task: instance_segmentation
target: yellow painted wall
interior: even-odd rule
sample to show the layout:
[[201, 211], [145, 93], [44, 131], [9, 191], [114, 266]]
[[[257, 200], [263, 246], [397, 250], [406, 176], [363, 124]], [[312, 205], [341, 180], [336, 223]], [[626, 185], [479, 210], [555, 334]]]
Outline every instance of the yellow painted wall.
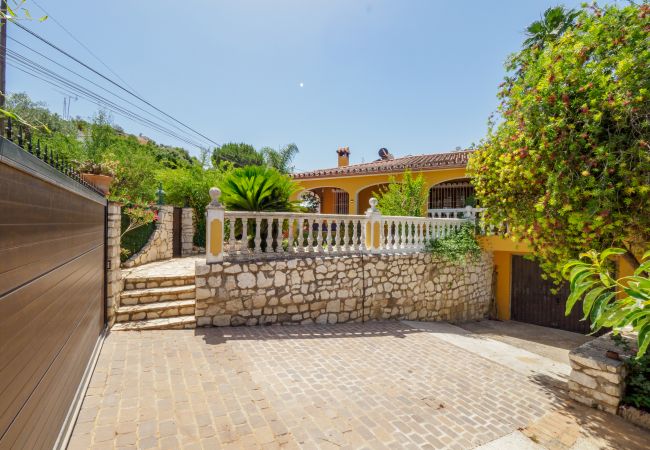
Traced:
[[321, 201], [321, 214], [335, 214], [335, 195], [332, 188], [327, 188], [322, 191], [323, 193]]
[[497, 318], [500, 320], [510, 320], [511, 283], [512, 261], [512, 255], [531, 253], [530, 245], [526, 242], [518, 242], [499, 236], [484, 236], [479, 238], [479, 243], [484, 250], [493, 252], [493, 258], [496, 274], [496, 282], [495, 291], [497, 310]]
[[370, 198], [376, 197], [375, 193], [380, 191], [384, 187], [388, 185], [384, 184], [382, 185], [376, 185], [363, 189], [357, 193], [357, 203], [358, 209], [357, 214], [364, 214], [366, 210], [370, 207], [369, 202]]
[[495, 291], [497, 311], [497, 318], [500, 320], [510, 320], [510, 298], [512, 257], [512, 253], [508, 252], [497, 251], [493, 253], [493, 258], [496, 274], [496, 286]]
[[[382, 173], [380, 174], [372, 174], [311, 179], [296, 179], [297, 184], [304, 190], [325, 187], [334, 187], [345, 190], [350, 195], [350, 200], [349, 209], [350, 213], [362, 213], [369, 207], [367, 202], [363, 203], [357, 198], [360, 191], [370, 186], [378, 185], [388, 183], [391, 176], [395, 176], [398, 181], [401, 177], [401, 173]], [[439, 183], [455, 179], [467, 177], [465, 168], [442, 168], [425, 171], [414, 171], [412, 175], [416, 176], [422, 173], [427, 185], [427, 189]], [[294, 195], [294, 199], [298, 199], [299, 193]]]
[[482, 248], [487, 251], [495, 251], [508, 252], [520, 254], [531, 253], [532, 251], [528, 243], [526, 242], [516, 242], [510, 239], [501, 236], [494, 235], [490, 236], [484, 236], [479, 238], [479, 243]]

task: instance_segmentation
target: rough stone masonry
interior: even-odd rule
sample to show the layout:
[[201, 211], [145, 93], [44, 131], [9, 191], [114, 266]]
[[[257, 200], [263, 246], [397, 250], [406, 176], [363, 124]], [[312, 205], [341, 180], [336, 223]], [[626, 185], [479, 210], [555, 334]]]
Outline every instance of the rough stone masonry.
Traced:
[[396, 320], [400, 319], [456, 322], [481, 319], [487, 316], [492, 298], [492, 256], [485, 252], [477, 262], [453, 263], [434, 259], [429, 253], [408, 254], [324, 256], [259, 261], [229, 262], [196, 266], [196, 306], [197, 326], [226, 326], [301, 323], [331, 323], [358, 322], [364, 320]]

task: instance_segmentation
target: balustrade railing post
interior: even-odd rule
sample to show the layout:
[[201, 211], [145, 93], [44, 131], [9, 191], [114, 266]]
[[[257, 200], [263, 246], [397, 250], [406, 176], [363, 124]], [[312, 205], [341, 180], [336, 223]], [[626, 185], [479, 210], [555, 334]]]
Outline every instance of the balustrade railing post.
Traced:
[[224, 227], [225, 211], [224, 206], [220, 204], [219, 199], [221, 192], [218, 188], [214, 187], [209, 190], [212, 201], [207, 207], [206, 216], [206, 263], [214, 263], [223, 261], [224, 253]]
[[366, 211], [365, 230], [365, 250], [370, 253], [379, 253], [382, 247], [381, 243], [382, 233], [382, 214], [376, 207], [378, 203], [377, 199], [373, 198], [369, 199], [370, 208]]

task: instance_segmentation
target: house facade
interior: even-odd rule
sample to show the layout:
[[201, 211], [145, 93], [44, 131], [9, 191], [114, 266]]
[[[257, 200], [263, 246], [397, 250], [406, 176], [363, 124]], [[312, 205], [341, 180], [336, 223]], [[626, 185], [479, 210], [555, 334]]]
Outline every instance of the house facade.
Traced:
[[372, 162], [350, 165], [350, 151], [347, 146], [337, 149], [338, 162], [337, 167], [295, 174], [294, 178], [305, 191], [311, 191], [320, 198], [320, 212], [324, 214], [363, 214], [368, 207], [368, 200], [387, 186], [391, 177], [400, 179], [405, 170], [410, 170], [414, 176], [423, 175], [429, 191], [428, 210], [465, 208], [474, 199], [474, 190], [466, 174], [466, 167], [471, 151], [462, 151], [447, 153], [410, 156], [395, 158], [384, 148], [380, 149], [378, 159]]
[[[427, 214], [431, 217], [457, 217], [466, 207], [475, 205], [474, 190], [465, 169], [472, 151], [466, 151], [399, 157], [393, 157], [388, 150], [382, 148], [376, 161], [359, 164], [350, 164], [350, 148], [342, 147], [337, 150], [337, 167], [295, 174], [293, 179], [303, 188], [299, 194], [310, 191], [317, 195], [320, 201], [320, 214], [363, 214], [368, 208], [370, 198], [387, 186], [392, 176], [399, 181], [405, 170], [410, 170], [414, 176], [423, 175], [429, 192]], [[567, 318], [564, 313], [564, 305], [568, 292], [566, 287], [554, 294], [552, 281], [542, 279], [542, 272], [538, 264], [525, 257], [532, 252], [528, 244], [493, 235], [480, 237], [481, 246], [492, 254], [494, 269], [494, 294], [497, 317], [502, 320], [514, 320], [580, 332], [588, 332], [588, 323], [580, 320], [582, 316], [577, 309]], [[621, 266], [622, 273], [628, 273], [630, 268]]]

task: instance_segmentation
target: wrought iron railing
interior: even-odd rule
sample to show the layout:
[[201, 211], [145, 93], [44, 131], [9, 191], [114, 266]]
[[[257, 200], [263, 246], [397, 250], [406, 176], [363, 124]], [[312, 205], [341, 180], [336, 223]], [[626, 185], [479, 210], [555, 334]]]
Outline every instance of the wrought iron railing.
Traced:
[[32, 132], [30, 128], [22, 125], [15, 126], [10, 118], [5, 118], [6, 124], [3, 130], [2, 138], [12, 142], [24, 151], [29, 153], [50, 166], [56, 170], [84, 187], [104, 196], [104, 193], [93, 184], [83, 179], [81, 173], [76, 170], [70, 161], [58, 152], [47, 145], [41, 146], [40, 139], [32, 140]]

